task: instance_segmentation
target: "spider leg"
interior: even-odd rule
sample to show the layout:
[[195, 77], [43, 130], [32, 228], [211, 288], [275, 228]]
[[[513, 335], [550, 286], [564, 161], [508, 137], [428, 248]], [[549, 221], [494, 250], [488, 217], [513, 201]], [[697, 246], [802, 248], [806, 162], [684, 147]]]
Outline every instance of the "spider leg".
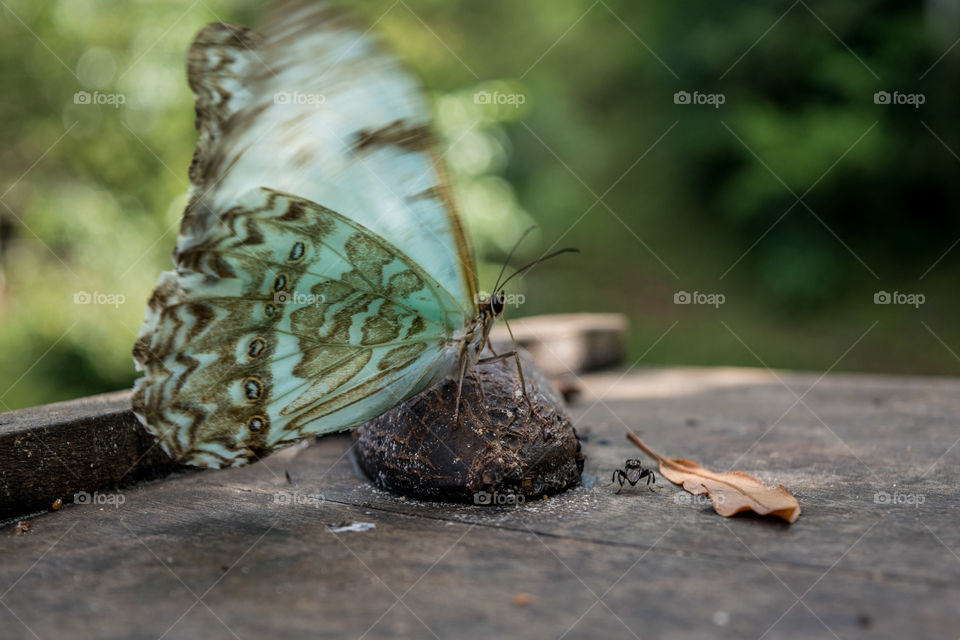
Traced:
[[620, 494], [623, 488], [624, 484], [624, 480], [625, 474], [620, 470], [614, 471], [614, 476], [619, 482], [620, 487], [616, 493]]
[[638, 475], [637, 482], [639, 482], [646, 478], [646, 485], [649, 486], [650, 482], [650, 478], [651, 472], [647, 469], [642, 469]]

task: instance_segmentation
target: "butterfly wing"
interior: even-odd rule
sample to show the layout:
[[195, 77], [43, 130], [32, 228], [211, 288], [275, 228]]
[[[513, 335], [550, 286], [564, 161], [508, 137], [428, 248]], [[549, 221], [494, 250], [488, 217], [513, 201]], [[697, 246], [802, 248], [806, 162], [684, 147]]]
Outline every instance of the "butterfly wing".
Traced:
[[[293, 5], [280, 8], [261, 35], [241, 27], [220, 23], [208, 25], [198, 36], [189, 53], [188, 78], [197, 98], [198, 126], [201, 136], [191, 172], [194, 196], [205, 198], [213, 211], [223, 211], [238, 195], [257, 185], [300, 196], [334, 210], [386, 238], [409, 254], [471, 313], [475, 313], [477, 287], [473, 256], [452, 199], [448, 178], [436, 152], [430, 129], [430, 111], [417, 80], [365, 30], [356, 26], [346, 14], [325, 4]], [[200, 219], [184, 221], [203, 228], [213, 223], [201, 208]]]
[[222, 225], [179, 255], [178, 271], [164, 273], [149, 305], [147, 319], [134, 352], [146, 375], [135, 383], [134, 411], [172, 457], [200, 466], [226, 466], [244, 463], [307, 436], [345, 429], [376, 416], [451, 372], [458, 359], [462, 316], [456, 301], [425, 271], [388, 241], [335, 212], [304, 199], [267, 189], [257, 189], [221, 215]]
[[450, 196], [450, 188], [430, 140], [428, 111], [414, 78], [341, 13], [323, 5], [285, 7], [262, 34], [224, 22], [209, 25], [197, 36], [188, 57], [188, 80], [196, 95], [198, 145], [190, 171], [191, 190], [174, 256], [178, 270], [162, 274], [135, 348], [135, 360], [146, 375], [135, 383], [134, 411], [170, 455], [191, 465], [218, 467], [244, 463], [305, 436], [348, 428], [375, 416], [457, 369], [464, 332], [478, 314], [473, 258]]

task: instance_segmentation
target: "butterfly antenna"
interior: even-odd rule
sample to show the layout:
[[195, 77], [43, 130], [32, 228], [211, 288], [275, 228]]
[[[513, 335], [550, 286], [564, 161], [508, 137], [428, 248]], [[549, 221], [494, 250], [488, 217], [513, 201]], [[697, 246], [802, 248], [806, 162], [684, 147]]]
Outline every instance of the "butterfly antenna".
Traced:
[[543, 256], [532, 262], [518, 269], [508, 277], [501, 283], [498, 282], [501, 287], [506, 285], [513, 278], [531, 269], [535, 266], [544, 261], [565, 253], [580, 253], [579, 249], [573, 248], [565, 248]]
[[522, 234], [508, 254], [503, 264], [492, 292], [494, 294], [498, 291], [501, 279], [509, 263], [515, 252], [521, 243], [528, 234], [535, 229], [535, 226], [529, 226]]

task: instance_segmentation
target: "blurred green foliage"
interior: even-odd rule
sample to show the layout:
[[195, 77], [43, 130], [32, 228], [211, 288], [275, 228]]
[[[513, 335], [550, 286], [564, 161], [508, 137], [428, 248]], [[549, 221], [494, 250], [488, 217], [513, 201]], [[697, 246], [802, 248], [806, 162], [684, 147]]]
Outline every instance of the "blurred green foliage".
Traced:
[[[720, 364], [916, 373], [956, 373], [960, 348], [955, 280], [960, 269], [960, 179], [960, 97], [953, 84], [960, 70], [960, 6], [955, 0], [767, 3], [509, 1], [375, 0], [354, 7], [423, 78], [433, 98], [464, 214], [481, 258], [482, 287], [491, 285], [498, 261], [528, 223], [539, 227], [516, 261], [535, 258], [551, 246], [578, 246], [584, 253], [547, 264], [518, 284], [528, 300], [520, 312], [621, 311], [632, 317], [631, 359], [646, 364]], [[195, 138], [192, 101], [184, 73], [186, 47], [203, 24], [220, 19], [252, 25], [261, 9], [253, 2], [115, 2], [103, 0], [8, 1], [0, 13], [0, 63], [5, 87], [0, 102], [0, 410], [122, 388], [135, 379], [130, 350], [157, 273], [169, 266]], [[722, 307], [673, 304], [678, 291], [723, 293]], [[921, 307], [873, 304], [877, 291], [923, 293]], [[923, 95], [923, 105], [876, 104], [877, 92]], [[76, 104], [77, 91], [122, 96], [123, 104]], [[522, 104], [479, 104], [474, 96], [483, 91], [523, 97]], [[684, 91], [695, 101], [721, 95], [722, 104], [682, 104]], [[84, 305], [81, 292], [102, 294]]]

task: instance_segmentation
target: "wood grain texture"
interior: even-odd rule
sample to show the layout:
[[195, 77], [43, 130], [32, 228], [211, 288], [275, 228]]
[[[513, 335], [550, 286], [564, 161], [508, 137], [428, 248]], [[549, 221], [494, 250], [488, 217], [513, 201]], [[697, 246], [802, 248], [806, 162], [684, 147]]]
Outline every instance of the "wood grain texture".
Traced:
[[[336, 436], [280, 453], [247, 468], [184, 474], [126, 489], [120, 507], [81, 505], [34, 518], [28, 534], [0, 536], [0, 629], [14, 637], [58, 637], [67, 629], [76, 637], [153, 638], [315, 637], [811, 638], [954, 638], [960, 625], [960, 535], [957, 488], [960, 483], [960, 379], [840, 375], [788, 374], [742, 369], [655, 369], [583, 376], [585, 391], [571, 412], [579, 433], [588, 432], [586, 469], [599, 483], [518, 507], [493, 508], [412, 501], [376, 489], [353, 468], [349, 436]], [[631, 488], [616, 496], [609, 473], [638, 451], [624, 438], [627, 430], [636, 430], [663, 455], [690, 457], [718, 469], [736, 467], [770, 484], [783, 483], [798, 497], [805, 514], [794, 526], [752, 517], [721, 518], [707, 505], [689, 504], [678, 487]], [[329, 524], [374, 523], [368, 531], [333, 533]], [[529, 594], [529, 604], [513, 604], [520, 592]]]
[[72, 503], [74, 494], [127, 486], [139, 481], [162, 476], [176, 468], [176, 464], [156, 445], [153, 438], [142, 429], [130, 410], [130, 392], [117, 392], [76, 400], [0, 414], [0, 521], [24, 514], [48, 509], [56, 499]]

